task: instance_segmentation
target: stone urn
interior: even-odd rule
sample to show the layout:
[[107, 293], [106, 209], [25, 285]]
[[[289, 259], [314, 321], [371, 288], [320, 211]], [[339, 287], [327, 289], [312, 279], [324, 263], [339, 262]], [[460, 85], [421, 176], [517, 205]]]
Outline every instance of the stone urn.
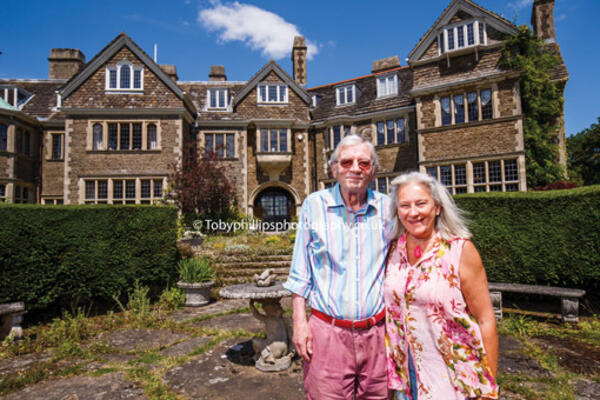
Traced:
[[181, 281], [177, 282], [177, 286], [183, 290], [186, 296], [185, 306], [190, 307], [196, 307], [208, 304], [210, 302], [210, 298], [211, 290], [214, 285], [214, 281], [210, 280], [212, 281], [193, 283], [188, 283]]

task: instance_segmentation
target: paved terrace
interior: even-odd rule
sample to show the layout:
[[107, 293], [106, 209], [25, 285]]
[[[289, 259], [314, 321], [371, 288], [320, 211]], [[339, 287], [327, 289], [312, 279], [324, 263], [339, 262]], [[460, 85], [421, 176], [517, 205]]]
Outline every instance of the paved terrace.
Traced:
[[[146, 328], [126, 328], [108, 329], [82, 342], [81, 351], [72, 351], [70, 356], [59, 355], [56, 350], [46, 350], [0, 359], [0, 393], [6, 394], [0, 398], [21, 400], [38, 399], [50, 400], [103, 399], [192, 399], [297, 400], [303, 399], [301, 360], [296, 360], [288, 371], [276, 373], [263, 373], [254, 368], [249, 341], [253, 335], [261, 334], [262, 326], [248, 311], [246, 300], [221, 300], [201, 308], [185, 308], [157, 317], [165, 322]], [[600, 347], [550, 336], [523, 341], [516, 337], [502, 335], [500, 339], [500, 369], [502, 386], [501, 399], [572, 399], [591, 400], [600, 398]], [[284, 306], [289, 312], [291, 300], [285, 299]], [[554, 365], [545, 358], [545, 354], [552, 354]]]

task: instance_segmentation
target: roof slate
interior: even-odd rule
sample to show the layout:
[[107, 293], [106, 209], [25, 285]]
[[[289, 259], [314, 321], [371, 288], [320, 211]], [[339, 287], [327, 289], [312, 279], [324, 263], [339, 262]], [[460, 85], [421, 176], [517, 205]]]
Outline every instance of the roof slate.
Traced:
[[50, 120], [63, 119], [63, 114], [52, 109], [56, 107], [56, 91], [66, 82], [63, 80], [22, 80], [14, 79], [12, 80], [0, 80], [0, 85], [13, 85], [24, 89], [33, 95], [23, 107], [22, 111], [31, 116], [40, 119], [46, 119]]
[[231, 99], [236, 95], [246, 86], [246, 82], [211, 81], [200, 81], [198, 82], [178, 82], [178, 86], [182, 88], [191, 98], [194, 105], [198, 111], [198, 120], [240, 120], [244, 119], [234, 112], [220, 111], [210, 111], [206, 109], [207, 88], [224, 87], [228, 88], [228, 97]]
[[[413, 105], [413, 100], [410, 94], [413, 84], [413, 74], [411, 70], [406, 67], [402, 67], [389, 70], [385, 72], [363, 76], [352, 80], [348, 80], [341, 83], [322, 86], [311, 89], [307, 89], [310, 94], [319, 96], [319, 100], [317, 105], [311, 112], [313, 121], [321, 121], [339, 116], [350, 115], [357, 116], [378, 111], [383, 111], [389, 109]], [[397, 71], [399, 82], [399, 90], [398, 95], [377, 99], [377, 95], [376, 82], [377, 76], [387, 74], [393, 71]], [[357, 85], [356, 103], [345, 106], [336, 106], [336, 87], [348, 85], [353, 83]]]

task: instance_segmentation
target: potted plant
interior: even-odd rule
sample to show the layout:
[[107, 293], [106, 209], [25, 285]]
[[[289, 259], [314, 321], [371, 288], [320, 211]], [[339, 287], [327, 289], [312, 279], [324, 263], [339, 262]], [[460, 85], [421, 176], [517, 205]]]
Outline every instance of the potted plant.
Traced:
[[193, 306], [191, 307], [201, 306], [209, 303], [211, 289], [214, 285], [214, 280], [215, 272], [211, 265], [211, 261], [207, 258], [188, 258], [179, 261], [177, 268], [180, 276], [180, 280], [176, 285], [185, 292], [186, 298], [185, 306]]

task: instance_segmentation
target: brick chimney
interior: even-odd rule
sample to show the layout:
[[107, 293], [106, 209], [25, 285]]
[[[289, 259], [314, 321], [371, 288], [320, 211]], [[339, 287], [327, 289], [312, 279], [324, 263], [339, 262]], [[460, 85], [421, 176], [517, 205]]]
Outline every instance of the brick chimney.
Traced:
[[380, 72], [389, 69], [397, 67], [399, 67], [401, 64], [398, 56], [391, 56], [393, 57], [389, 57], [382, 59], [373, 61], [372, 66], [372, 73]]
[[163, 65], [159, 65], [162, 71], [166, 73], [175, 83], [178, 79], [178, 75], [176, 70], [176, 66], [171, 64], [161, 64]]
[[306, 61], [307, 47], [303, 36], [296, 36], [294, 39], [291, 58], [292, 58], [293, 72], [293, 77], [297, 84], [302, 86], [306, 85]]
[[226, 81], [227, 79], [225, 71], [225, 67], [222, 65], [215, 65], [210, 67], [209, 80], [212, 81]]
[[69, 79], [80, 71], [85, 66], [85, 55], [78, 49], [54, 48], [50, 50], [50, 55], [48, 59], [49, 63], [49, 79]]
[[556, 42], [556, 37], [554, 21], [554, 0], [535, 0], [533, 6], [531, 22], [535, 33], [537, 37], [546, 41], [547, 42]]

